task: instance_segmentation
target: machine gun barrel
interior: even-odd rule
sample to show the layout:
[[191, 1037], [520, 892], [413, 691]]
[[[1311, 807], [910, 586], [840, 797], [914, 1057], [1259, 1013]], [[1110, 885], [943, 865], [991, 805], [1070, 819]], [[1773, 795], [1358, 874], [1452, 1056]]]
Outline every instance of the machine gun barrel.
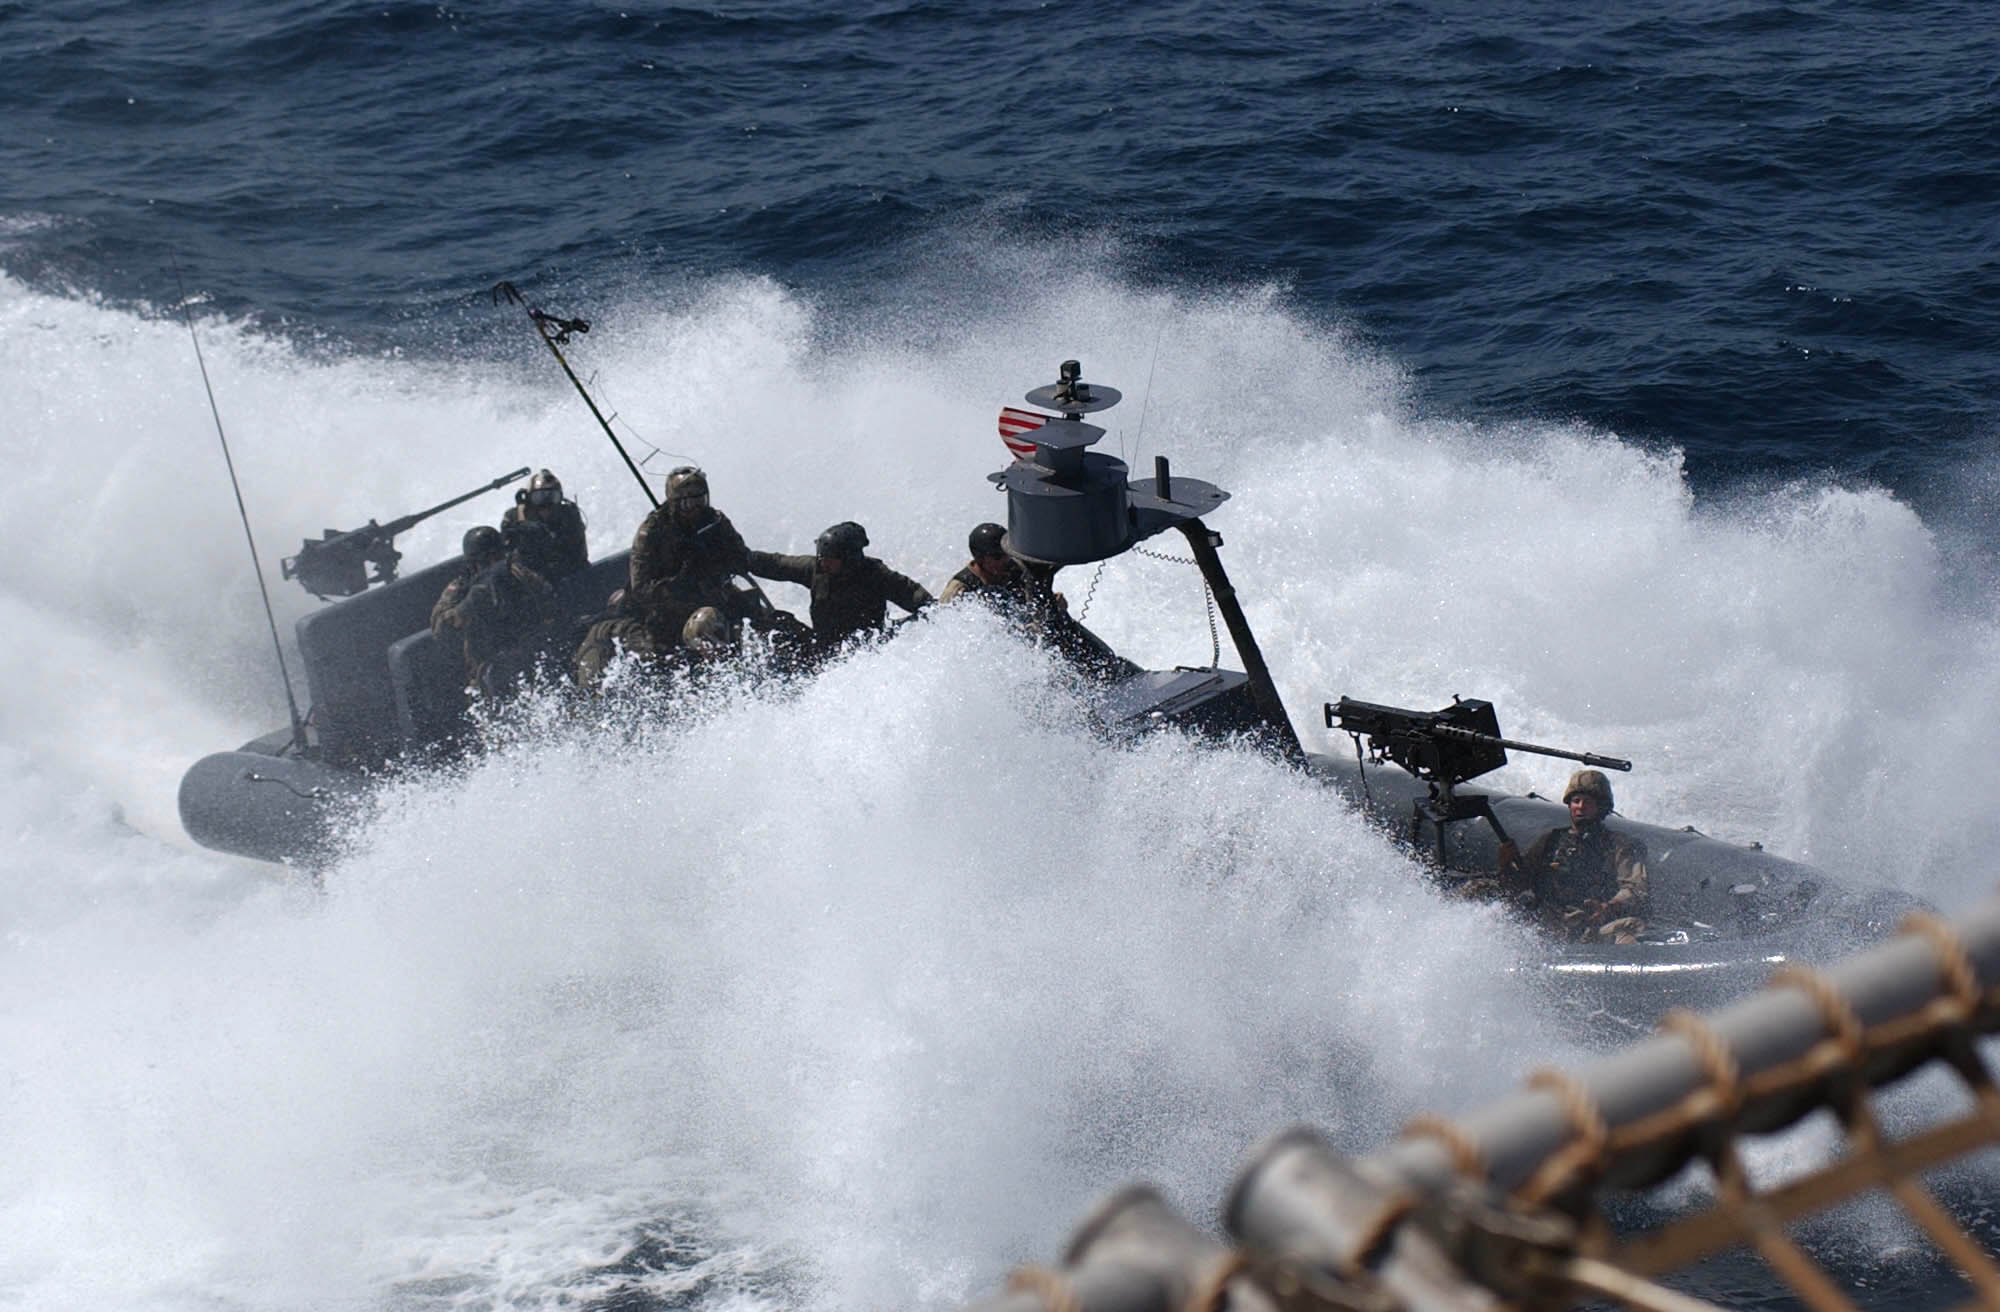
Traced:
[[[423, 510], [394, 520], [373, 530], [380, 536], [392, 538], [424, 520], [469, 500], [527, 477], [531, 471], [531, 467], [523, 467], [496, 478], [488, 483]], [[370, 531], [365, 529], [356, 532]]]
[[1344, 698], [1325, 705], [1326, 725], [1367, 739], [1377, 760], [1391, 760], [1419, 777], [1450, 787], [1506, 764], [1506, 749], [1572, 760], [1594, 767], [1630, 771], [1632, 762], [1594, 753], [1574, 751], [1500, 737], [1496, 712], [1488, 701], [1455, 699], [1451, 706], [1435, 711], [1423, 711]]
[[[322, 598], [357, 595], [372, 584], [393, 582], [400, 556], [393, 546], [393, 538], [423, 521], [457, 505], [528, 476], [531, 467], [521, 467], [476, 488], [424, 509], [380, 525], [373, 520], [359, 528], [343, 532], [329, 529], [319, 540], [305, 540], [298, 555], [281, 560], [282, 576], [287, 579], [295, 578], [310, 592]], [[370, 564], [376, 568], [372, 575], [367, 571]]]
[[1578, 752], [1483, 734], [1452, 725], [1434, 725], [1426, 731], [1442, 737], [1488, 746], [1571, 760], [1593, 767], [1629, 772], [1633, 768], [1631, 761], [1587, 752]]

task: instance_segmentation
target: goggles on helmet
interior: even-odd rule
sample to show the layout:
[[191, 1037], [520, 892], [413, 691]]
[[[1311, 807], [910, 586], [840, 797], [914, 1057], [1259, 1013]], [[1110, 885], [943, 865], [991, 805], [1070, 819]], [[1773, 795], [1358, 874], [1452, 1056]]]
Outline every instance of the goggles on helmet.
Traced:
[[563, 492], [559, 488], [545, 487], [531, 490], [526, 493], [525, 501], [529, 505], [539, 507], [552, 507], [562, 504]]

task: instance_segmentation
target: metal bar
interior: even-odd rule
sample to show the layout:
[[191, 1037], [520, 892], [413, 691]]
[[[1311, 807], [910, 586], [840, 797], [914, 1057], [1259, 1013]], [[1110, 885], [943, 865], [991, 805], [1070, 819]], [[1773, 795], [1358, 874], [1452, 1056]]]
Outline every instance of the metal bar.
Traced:
[[1186, 536], [1196, 561], [1228, 629], [1245, 668], [1253, 701], [1264, 719], [1279, 733], [1279, 749], [1294, 763], [1304, 762], [1304, 750], [1279, 696], [1267, 666], [1220, 559], [1218, 536], [1198, 518], [1180, 522], [1176, 526]]

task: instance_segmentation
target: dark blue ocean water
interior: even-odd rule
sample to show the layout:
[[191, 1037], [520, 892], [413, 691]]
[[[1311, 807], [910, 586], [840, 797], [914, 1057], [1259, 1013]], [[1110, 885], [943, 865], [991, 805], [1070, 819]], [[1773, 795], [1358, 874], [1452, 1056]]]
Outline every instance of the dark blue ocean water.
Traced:
[[[1073, 928], [1082, 946], [1054, 969], [978, 954], [1031, 898], [939, 837], [947, 806], [852, 826], [845, 794], [774, 802], [745, 783], [792, 736], [929, 800], [931, 765], [1004, 747], [1002, 798], [1048, 790], [1038, 746], [965, 712], [966, 697], [909, 668], [899, 678], [944, 709], [886, 746], [870, 736], [884, 716], [769, 729], [759, 707], [722, 739], [718, 759], [748, 799], [726, 814], [771, 842], [772, 815], [811, 812], [814, 849], [730, 877], [759, 889], [818, 872], [827, 916], [661, 901], [659, 856], [603, 822], [574, 849], [481, 846], [526, 811], [601, 815], [590, 769], [438, 787], [305, 926], [202, 901], [212, 854], [133, 852], [194, 755], [282, 721], [219, 472], [185, 499], [156, 493], [212, 458], [184, 335], [135, 331], [173, 300], [249, 323], [210, 338], [228, 364], [223, 408], [243, 435], [252, 508], [285, 546], [329, 523], [399, 513], [537, 454], [588, 487], [596, 548], [617, 547], [637, 504], [518, 315], [488, 289], [509, 278], [551, 309], [598, 318], [608, 383], [637, 391], [645, 337], [612, 338], [623, 308], [670, 306], [732, 278], [778, 283], [730, 313], [654, 315], [656, 336], [708, 329], [743, 351], [793, 329], [868, 338], [853, 388], [778, 364], [742, 372], [778, 398], [755, 415], [757, 441], [703, 448], [762, 546], [850, 514], [933, 572], [956, 560], [969, 502], [920, 485], [877, 499], [875, 469], [797, 468], [823, 407], [864, 433], [907, 357], [952, 367], [956, 342], [1006, 342], [1010, 308], [1041, 300], [1137, 313], [1171, 293], [1191, 456], [1241, 459], [1232, 535], [1297, 692], [1441, 699], [1459, 688], [1594, 736], [1639, 742], [1641, 799], [1773, 838], [1773, 849], [1937, 891], [1990, 886], [1991, 821], [1961, 799], [2000, 786], [1991, 522], [1966, 514], [2000, 504], [2000, 28], [1982, 3], [874, 4], [0, 2], [0, 289], [11, 352], [9, 467], [58, 513], [0, 549], [0, 619], [20, 634], [0, 701], [0, 828], [27, 834], [0, 925], [27, 1002], [0, 1017], [35, 1077], [9, 1095], [39, 1146], [17, 1201], [33, 1230], [0, 1283], [46, 1306], [825, 1306], [880, 1285], [924, 1306], [994, 1287], [1006, 1237], [1055, 1234], [1112, 1123], [1180, 1165], [1180, 1181], [1224, 1169], [1275, 1123], [1254, 1077], [1241, 1105], [1177, 1101], [1173, 1054], [1262, 1056], [1326, 1018], [1372, 1042], [1307, 1109], [1357, 1141], [1374, 1103], [1501, 1092], [1495, 1068], [1537, 1049], [1498, 1025], [1480, 1031], [1492, 977], [1399, 860], [1338, 832], [1313, 849], [1263, 797], [1207, 783], [1225, 853], [1288, 890], [1334, 865], [1362, 910], [1290, 949], [1308, 988], [1170, 932], [1209, 900], [1126, 923], [1161, 894], [1109, 850], [1134, 887], [1076, 912], [1067, 901], [1028, 928]], [[1211, 966], [1228, 1025], [1135, 1029], [1115, 1006], [1051, 1059], [1048, 1035], [1088, 1007], [1042, 986], [1070, 971], [1115, 1001], [1165, 959]], [[1817, 1238], [1893, 1302], [1943, 1283], [1899, 1224], [1870, 1215]], [[1292, 346], [1338, 343], [1273, 410], [1296, 429], [1322, 396], [1341, 422], [1246, 453], [1193, 429], [1276, 389]], [[1179, 767], [1133, 767], [1130, 851], [1184, 819]], [[667, 752], [610, 779], [657, 823], [659, 778], [713, 786]], [[1682, 513], [1680, 470], [1552, 430], [1684, 452], [1686, 482], [1735, 516]], [[731, 1183], [675, 1154], [717, 1142], [725, 1166], [765, 1182], [743, 1237]], [[677, 390], [639, 418], [671, 442], [700, 350], [668, 353]], [[1129, 328], [1109, 378], [1143, 397], [1150, 323]], [[591, 876], [496, 890], [493, 867], [576, 861]], [[1368, 916], [1409, 916], [1419, 996]], [[1728, 1267], [1704, 1288], [1730, 1305], [1768, 1306], [1768, 1285]], [[1373, 367], [1418, 414], [1380, 442]], [[1606, 562], [1600, 582], [1541, 578], [1587, 540]], [[1477, 442], [1533, 421], [1535, 448], [1483, 466]], [[930, 415], [914, 404], [883, 446], [914, 461]], [[626, 986], [672, 950], [685, 997]], [[956, 381], [997, 460], [985, 376]], [[909, 1026], [911, 961], [947, 1020]], [[938, 951], [984, 964], [962, 997]], [[274, 335], [327, 370], [259, 356]], [[1544, 482], [1542, 460], [1573, 462], [1575, 488]]]
[[1916, 496], [1993, 438], [2000, 387], [2000, 37], [1977, 0], [1630, 3], [1117, 4], [745, 4], [708, 8], [518, 0], [492, 4], [73, 2], [0, 5], [0, 267], [31, 284], [162, 303], [173, 298], [173, 258], [217, 305], [319, 340], [437, 352], [500, 350], [486, 339], [519, 329], [484, 310], [485, 288], [505, 276], [580, 313], [630, 292], [729, 270], [764, 273], [822, 299], [916, 302], [966, 278], [1019, 294], [1060, 280], [1081, 249], [1142, 284], [1274, 284], [1301, 313], [1343, 326], [1410, 372], [1424, 407], [1484, 419], [1576, 419], [1640, 442], [1680, 445], [1696, 485], [1801, 473], [1872, 480]]

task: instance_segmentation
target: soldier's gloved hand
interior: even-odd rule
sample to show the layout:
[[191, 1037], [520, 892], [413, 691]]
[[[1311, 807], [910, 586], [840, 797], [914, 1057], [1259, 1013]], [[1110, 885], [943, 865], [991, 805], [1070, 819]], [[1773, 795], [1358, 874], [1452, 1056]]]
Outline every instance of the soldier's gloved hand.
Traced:
[[1608, 908], [1606, 903], [1597, 899], [1585, 899], [1581, 907], [1581, 911], [1588, 924], [1594, 927], [1603, 923], [1608, 918]]

